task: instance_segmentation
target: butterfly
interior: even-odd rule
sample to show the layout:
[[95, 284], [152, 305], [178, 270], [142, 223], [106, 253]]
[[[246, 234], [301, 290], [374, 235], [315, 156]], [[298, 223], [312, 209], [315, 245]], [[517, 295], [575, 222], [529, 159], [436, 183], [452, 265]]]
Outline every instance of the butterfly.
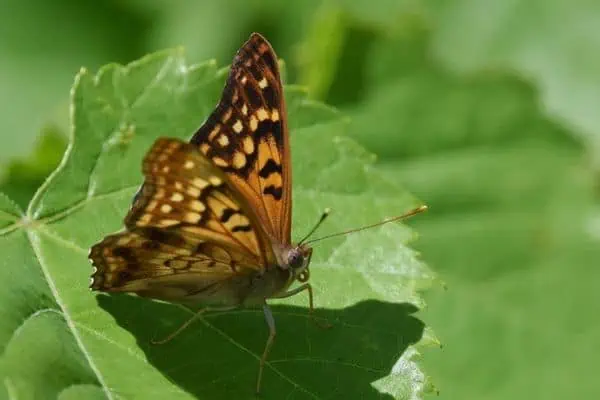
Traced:
[[[124, 230], [107, 236], [91, 248], [89, 256], [94, 268], [90, 289], [107, 292], [130, 292], [145, 297], [202, 307], [197, 316], [206, 311], [223, 310], [252, 306], [262, 306], [269, 329], [269, 335], [260, 361], [256, 390], [260, 391], [263, 369], [275, 337], [275, 321], [266, 299], [289, 297], [304, 291], [308, 292], [309, 312], [313, 312], [313, 290], [308, 280], [312, 248], [302, 240], [294, 245], [291, 239], [292, 201], [290, 148], [286, 109], [277, 58], [273, 49], [263, 36], [254, 32], [234, 57], [220, 102], [188, 142], [170, 138], [158, 138], [142, 161], [143, 182], [124, 221]], [[314, 229], [325, 219], [325, 212]], [[291, 285], [297, 281], [299, 285], [291, 289]]]

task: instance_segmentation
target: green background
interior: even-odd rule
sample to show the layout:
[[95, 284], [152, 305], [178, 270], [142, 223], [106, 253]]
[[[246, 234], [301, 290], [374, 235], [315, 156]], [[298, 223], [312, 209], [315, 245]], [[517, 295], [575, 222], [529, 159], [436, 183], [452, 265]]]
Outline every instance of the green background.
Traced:
[[[599, 301], [600, 210], [598, 206], [600, 149], [600, 5], [597, 1], [538, 0], [362, 1], [185, 1], [179, 0], [29, 1], [3, 0], [0, 16], [0, 189], [25, 209], [32, 195], [61, 159], [69, 131], [69, 89], [81, 65], [93, 71], [110, 62], [128, 63], [156, 50], [183, 45], [189, 64], [215, 58], [219, 66], [229, 64], [232, 54], [253, 30], [265, 34], [286, 64], [286, 81], [304, 86], [310, 97], [336, 107], [350, 119], [345, 134], [377, 157], [377, 179], [399, 183], [431, 207], [428, 212], [407, 222], [419, 237], [411, 244], [445, 284], [437, 284], [422, 294], [427, 305], [418, 315], [443, 346], [422, 350], [420, 364], [441, 399], [533, 399], [598, 398], [597, 361], [600, 334]], [[79, 374], [78, 383], [64, 398], [84, 393], [95, 397], [93, 372], [80, 372], [75, 366], [86, 361], [74, 356], [60, 376]], [[3, 254], [23, 255], [5, 260], [4, 273], [13, 278], [28, 256], [20, 239], [2, 242]], [[63, 333], [40, 327], [45, 334], [29, 339], [45, 350]], [[367, 162], [358, 150], [347, 144], [344, 160]], [[17, 302], [22, 309], [36, 309], [52, 295], [41, 293], [34, 303]], [[367, 202], [385, 190], [369, 188], [352, 202]], [[382, 200], [378, 212], [384, 215], [396, 212], [393, 200]], [[357, 235], [365, 253], [378, 236]], [[375, 179], [371, 175], [355, 176], [345, 164], [347, 181]], [[106, 231], [96, 226], [83, 243], [91, 242]], [[37, 323], [54, 327], [52, 311]], [[9, 369], [14, 373], [14, 363], [0, 363], [0, 377]], [[326, 203], [335, 210], [343, 199], [333, 196]], [[14, 347], [4, 346], [4, 359], [10, 359]], [[21, 376], [37, 376], [30, 364]], [[311, 177], [299, 179], [300, 185], [312, 186]], [[119, 205], [123, 210], [131, 193], [126, 192]], [[328, 305], [353, 307], [333, 299]], [[13, 207], [1, 197], [4, 212]], [[344, 226], [355, 221], [341, 219], [335, 223]], [[42, 398], [34, 393], [13, 398]], [[314, 124], [320, 120], [309, 113], [308, 120]], [[8, 385], [0, 395], [13, 393]], [[305, 218], [318, 214], [317, 206]], [[138, 161], [144, 149], [136, 149]]]

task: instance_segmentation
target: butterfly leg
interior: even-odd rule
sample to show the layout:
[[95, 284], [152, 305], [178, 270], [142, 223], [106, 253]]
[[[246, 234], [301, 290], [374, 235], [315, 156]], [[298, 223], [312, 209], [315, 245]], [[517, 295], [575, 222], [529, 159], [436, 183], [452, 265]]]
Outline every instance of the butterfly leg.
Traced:
[[308, 283], [304, 283], [296, 288], [281, 294], [273, 297], [274, 298], [285, 298], [293, 296], [303, 291], [307, 291], [309, 300], [309, 316], [315, 325], [319, 327], [325, 329], [330, 329], [333, 325], [326, 321], [320, 320], [315, 317], [314, 309], [313, 292], [312, 286]]
[[266, 321], [269, 328], [269, 336], [266, 343], [265, 348], [261, 357], [258, 376], [257, 381], [256, 389], [256, 393], [259, 394], [261, 385], [262, 375], [265, 363], [269, 353], [274, 341], [276, 334], [276, 330], [274, 318], [270, 309], [266, 301], [263, 305], [263, 309]]
[[176, 330], [170, 334], [165, 338], [161, 340], [156, 340], [152, 339], [151, 342], [152, 344], [159, 345], [164, 344], [168, 342], [178, 335], [185, 329], [193, 322], [202, 316], [205, 312], [210, 311], [228, 311], [237, 307], [228, 307], [212, 308], [206, 307], [201, 309], [197, 312], [185, 322]]

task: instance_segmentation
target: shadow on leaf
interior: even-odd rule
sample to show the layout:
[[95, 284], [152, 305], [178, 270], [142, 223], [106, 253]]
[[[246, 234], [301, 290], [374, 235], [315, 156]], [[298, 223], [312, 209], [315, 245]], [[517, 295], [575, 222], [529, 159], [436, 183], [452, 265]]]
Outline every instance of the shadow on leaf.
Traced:
[[[344, 398], [377, 399], [393, 399], [390, 395], [382, 394], [370, 385], [373, 382], [388, 375], [395, 363], [409, 345], [418, 342], [423, 334], [424, 324], [411, 314], [418, 310], [413, 305], [388, 303], [370, 300], [340, 310], [316, 309], [317, 316], [325, 318], [335, 325], [330, 329], [320, 329], [308, 318], [306, 308], [283, 305], [271, 305], [277, 328], [277, 337], [265, 368], [260, 399]], [[151, 339], [161, 339], [170, 334], [191, 316], [189, 312], [176, 306], [126, 295], [100, 296], [96, 297], [100, 306], [112, 315], [120, 326], [132, 333], [151, 364], [175, 384], [197, 397], [211, 399], [224, 398], [253, 399], [259, 360], [269, 332], [260, 309], [243, 309], [231, 312], [207, 314], [204, 319], [197, 321], [172, 340], [162, 345], [151, 345]]]

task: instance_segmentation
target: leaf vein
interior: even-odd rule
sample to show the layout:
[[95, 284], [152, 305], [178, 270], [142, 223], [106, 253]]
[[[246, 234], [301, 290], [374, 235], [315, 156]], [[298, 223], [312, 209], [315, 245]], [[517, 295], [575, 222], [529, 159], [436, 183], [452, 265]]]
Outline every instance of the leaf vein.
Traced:
[[28, 230], [27, 234], [34, 253], [38, 261], [40, 268], [57, 303], [61, 310], [67, 324], [72, 333], [77, 344], [81, 350], [91, 369], [97, 377], [98, 381], [104, 392], [107, 399], [114, 400], [114, 397], [111, 391], [107, 385], [102, 374], [94, 362], [93, 358], [84, 345], [73, 320], [67, 311], [67, 307], [59, 294], [58, 290], [50, 273], [44, 261], [41, 250], [39, 246], [39, 238], [33, 230]]
[[[203, 324], [214, 331], [235, 346], [253, 357], [257, 360], [261, 360], [261, 357], [250, 350], [237, 341], [229, 335], [209, 322], [202, 318]], [[289, 383], [294, 387], [299, 389], [310, 396], [315, 399], [320, 399], [317, 395], [302, 387], [296, 382], [276, 368], [272, 366], [270, 362], [266, 361], [266, 365], [283, 379]], [[186, 311], [190, 312], [189, 310]]]

